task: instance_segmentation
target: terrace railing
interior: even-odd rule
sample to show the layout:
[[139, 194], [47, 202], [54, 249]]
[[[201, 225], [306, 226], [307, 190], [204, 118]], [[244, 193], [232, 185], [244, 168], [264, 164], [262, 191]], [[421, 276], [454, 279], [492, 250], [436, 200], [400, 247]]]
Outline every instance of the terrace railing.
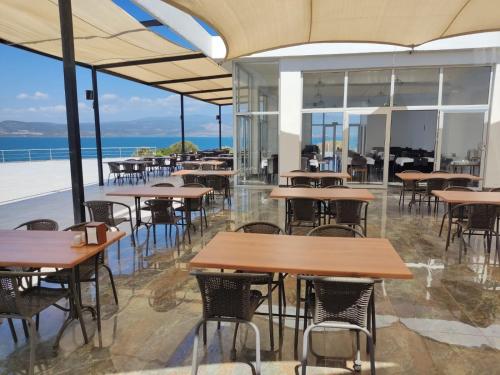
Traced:
[[[69, 159], [69, 150], [66, 148], [49, 148], [45, 149], [4, 149], [0, 150], [0, 163], [15, 162], [27, 162], [36, 161], [59, 160]], [[156, 151], [156, 147], [142, 146], [138, 147], [103, 147], [102, 150], [103, 158], [116, 158], [153, 155]], [[96, 148], [82, 148], [81, 150], [83, 159], [93, 159], [97, 158], [97, 152]]]

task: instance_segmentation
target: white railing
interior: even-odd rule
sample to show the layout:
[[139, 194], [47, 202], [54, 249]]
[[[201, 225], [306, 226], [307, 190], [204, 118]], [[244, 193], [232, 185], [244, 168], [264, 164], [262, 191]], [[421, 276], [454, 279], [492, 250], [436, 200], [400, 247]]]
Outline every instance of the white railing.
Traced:
[[[0, 150], [0, 163], [13, 162], [40, 161], [69, 159], [69, 150], [66, 148], [50, 148], [46, 149], [20, 149]], [[117, 158], [139, 156], [139, 154], [142, 156], [153, 155], [156, 151], [156, 147], [142, 146], [138, 147], [102, 147], [102, 154], [103, 158]], [[96, 148], [82, 148], [81, 151], [83, 159], [88, 159], [97, 158], [97, 152]]]

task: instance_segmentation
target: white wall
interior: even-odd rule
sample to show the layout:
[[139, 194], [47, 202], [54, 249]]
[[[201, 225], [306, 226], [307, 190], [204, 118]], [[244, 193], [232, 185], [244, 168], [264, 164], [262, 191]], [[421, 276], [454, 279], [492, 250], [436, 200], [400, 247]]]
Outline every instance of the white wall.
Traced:
[[437, 111], [431, 110], [433, 111], [393, 111], [392, 115], [391, 132], [391, 139], [390, 143], [391, 147], [408, 147], [416, 149], [421, 148], [430, 151], [434, 150], [435, 144], [437, 121]]
[[490, 114], [489, 129], [486, 147], [487, 147], [486, 152], [485, 176], [484, 185], [487, 187], [500, 187], [500, 64], [497, 64], [495, 68], [495, 73], [492, 87], [491, 106]]

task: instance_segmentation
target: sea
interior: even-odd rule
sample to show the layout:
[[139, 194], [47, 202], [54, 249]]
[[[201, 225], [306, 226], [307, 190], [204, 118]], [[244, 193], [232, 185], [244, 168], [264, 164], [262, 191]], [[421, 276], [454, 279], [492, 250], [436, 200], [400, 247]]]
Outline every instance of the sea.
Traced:
[[[39, 160], [62, 159], [68, 159], [68, 141], [66, 137], [0, 137], [0, 162]], [[135, 148], [144, 147], [150, 147], [163, 148], [175, 143], [181, 141], [181, 137], [102, 137], [103, 155], [111, 157], [127, 157], [132, 155]], [[219, 141], [218, 137], [191, 137], [187, 136], [185, 139], [197, 145], [200, 150], [218, 148]], [[96, 145], [94, 137], [81, 137], [82, 151], [83, 158], [90, 158], [95, 157], [95, 149]], [[233, 137], [222, 137], [222, 146], [233, 146]], [[120, 150], [117, 148], [124, 148]]]

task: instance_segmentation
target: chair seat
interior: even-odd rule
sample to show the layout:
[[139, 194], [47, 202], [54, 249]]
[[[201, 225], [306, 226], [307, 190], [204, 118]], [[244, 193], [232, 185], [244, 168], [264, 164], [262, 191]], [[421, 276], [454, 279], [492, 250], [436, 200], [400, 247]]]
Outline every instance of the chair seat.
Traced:
[[52, 288], [40, 287], [36, 286], [20, 292], [20, 298], [16, 302], [18, 310], [23, 316], [30, 317], [37, 314], [48, 307], [54, 304], [61, 299], [68, 296], [68, 290], [61, 288]]

